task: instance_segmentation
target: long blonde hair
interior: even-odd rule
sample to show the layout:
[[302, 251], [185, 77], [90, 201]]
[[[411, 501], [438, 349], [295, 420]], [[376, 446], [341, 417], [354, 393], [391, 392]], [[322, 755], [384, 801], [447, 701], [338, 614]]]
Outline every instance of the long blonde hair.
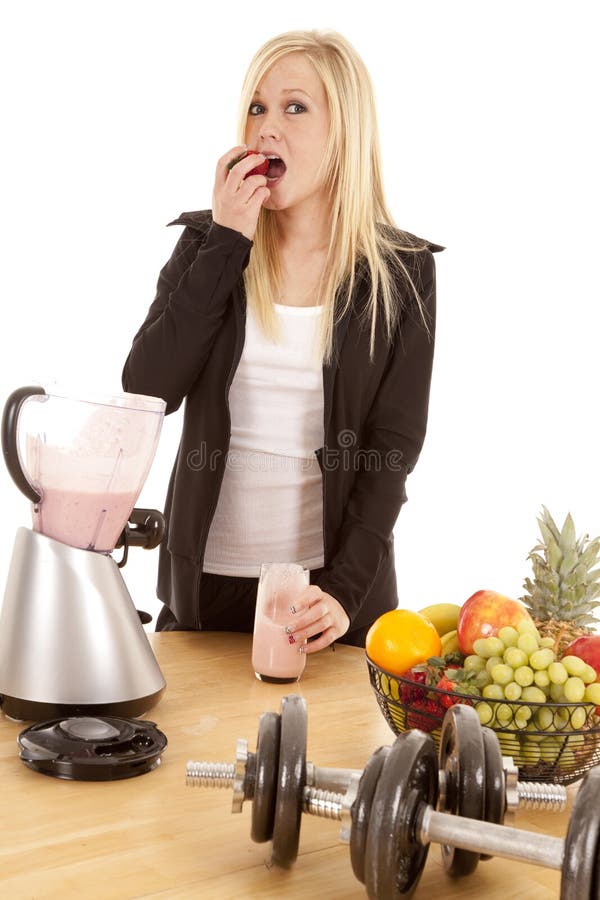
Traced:
[[[315, 68], [323, 83], [329, 107], [330, 126], [328, 143], [317, 178], [323, 177], [331, 208], [331, 230], [325, 269], [317, 289], [317, 302], [324, 306], [317, 354], [322, 361], [330, 363], [332, 356], [334, 324], [343, 316], [351, 302], [358, 269], [369, 276], [370, 294], [365, 317], [370, 323], [370, 354], [373, 359], [379, 298], [384, 316], [386, 337], [390, 339], [398, 321], [398, 316], [404, 302], [399, 285], [407, 286], [422, 313], [418, 287], [400, 256], [398, 251], [419, 252], [428, 245], [398, 230], [387, 208], [384, 197], [380, 148], [373, 89], [369, 74], [359, 54], [343, 36], [332, 30], [295, 30], [273, 37], [259, 49], [250, 63], [241, 92], [238, 120], [238, 141], [244, 143], [249, 109], [257, 86], [273, 64], [289, 53], [302, 52]], [[244, 272], [245, 287], [249, 301], [265, 333], [275, 340], [280, 332], [273, 303], [280, 297], [281, 271], [278, 253], [276, 220], [273, 212], [263, 207], [259, 215], [250, 261]]]

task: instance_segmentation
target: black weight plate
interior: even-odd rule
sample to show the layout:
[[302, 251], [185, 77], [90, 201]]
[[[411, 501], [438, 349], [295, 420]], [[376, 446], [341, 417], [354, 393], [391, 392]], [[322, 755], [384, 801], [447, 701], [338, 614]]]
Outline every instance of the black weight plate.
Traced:
[[279, 759], [280, 735], [280, 715], [273, 712], [266, 712], [260, 716], [255, 761], [255, 783], [252, 801], [251, 830], [251, 839], [256, 842], [265, 842], [272, 839], [275, 813]]
[[[482, 726], [482, 734], [484, 746], [485, 764], [484, 817], [485, 821], [495, 824], [503, 824], [506, 805], [506, 795], [502, 754], [498, 739], [493, 730]], [[493, 856], [486, 854], [480, 854], [480, 860], [489, 860]]]
[[373, 797], [382, 767], [389, 752], [390, 747], [382, 746], [375, 751], [368, 761], [360, 778], [357, 795], [351, 809], [350, 855], [352, 868], [355, 876], [362, 884], [365, 880], [365, 849]]
[[595, 767], [586, 773], [573, 804], [566, 837], [562, 870], [560, 900], [600, 900], [600, 867], [599, 863], [600, 845], [600, 767]]
[[298, 850], [303, 801], [303, 789], [306, 784], [306, 763], [307, 717], [305, 700], [297, 695], [290, 695], [282, 699], [281, 708], [281, 733], [277, 787], [271, 860], [273, 864], [288, 869], [295, 861]]
[[434, 743], [430, 735], [414, 730], [398, 736], [384, 761], [372, 801], [366, 843], [364, 870], [367, 893], [371, 900], [389, 900], [412, 895], [417, 885], [426, 861], [429, 844], [423, 845], [416, 835], [419, 814], [425, 804], [435, 807], [438, 790], [438, 761]]
[[[485, 809], [485, 755], [481, 724], [475, 710], [469, 706], [458, 704], [446, 710], [442, 726], [439, 753], [439, 768], [445, 772], [445, 812], [473, 819], [483, 820]], [[462, 876], [472, 873], [478, 865], [480, 854], [475, 852], [446, 845], [441, 845], [443, 863], [447, 873], [452, 876]]]

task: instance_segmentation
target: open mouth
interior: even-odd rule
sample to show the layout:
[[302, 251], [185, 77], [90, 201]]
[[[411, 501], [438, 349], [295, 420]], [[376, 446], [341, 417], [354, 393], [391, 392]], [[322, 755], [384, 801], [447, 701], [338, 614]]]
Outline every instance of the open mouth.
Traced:
[[269, 164], [269, 168], [266, 176], [268, 180], [274, 180], [282, 177], [285, 173], [287, 166], [281, 158], [274, 156], [268, 156]]

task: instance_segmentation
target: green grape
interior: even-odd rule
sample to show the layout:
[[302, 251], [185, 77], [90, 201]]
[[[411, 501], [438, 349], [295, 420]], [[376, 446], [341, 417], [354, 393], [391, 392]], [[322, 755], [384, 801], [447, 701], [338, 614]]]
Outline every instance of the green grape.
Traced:
[[596, 705], [600, 705], [600, 683], [598, 682], [586, 685], [584, 699], [589, 702]]
[[534, 679], [534, 674], [532, 669], [527, 666], [521, 666], [514, 670], [514, 680], [523, 687], [525, 687], [532, 684]]
[[498, 630], [498, 638], [503, 641], [504, 644], [507, 648], [516, 646], [519, 635], [518, 631], [511, 626], [505, 626]]
[[493, 724], [494, 718], [494, 711], [489, 703], [480, 702], [476, 704], [475, 708], [479, 718], [481, 725], [486, 726]]
[[541, 730], [537, 724], [537, 715], [534, 720], [530, 720], [527, 725], [526, 729], [527, 735], [527, 740], [532, 741], [538, 743], [545, 738], [544, 736], [537, 733], [540, 729]]
[[500, 656], [504, 651], [504, 645], [500, 639], [493, 636], [488, 638], [481, 638], [474, 641], [473, 648], [475, 654], [487, 659], [493, 656]]
[[564, 694], [563, 685], [561, 684], [552, 683], [550, 686], [550, 696], [553, 701], [559, 703], [564, 702], [566, 698]]
[[558, 708], [560, 709], [556, 709], [554, 716], [554, 722], [556, 730], [561, 731], [566, 729], [569, 725], [569, 711], [563, 708]]
[[587, 717], [586, 709], [580, 706], [572, 709], [570, 717], [570, 727], [577, 730], [583, 729], [586, 723]]
[[507, 700], [513, 701], [517, 701], [521, 696], [522, 691], [522, 687], [513, 680], [505, 685], [504, 690], [504, 695]]
[[542, 707], [537, 710], [535, 716], [535, 722], [539, 731], [555, 731], [554, 717], [554, 713], [552, 709], [547, 707]]
[[[578, 734], [572, 733], [568, 736], [567, 752], [571, 756], [576, 749], [582, 749], [587, 737], [580, 733]], [[563, 759], [566, 757], [563, 753]]]
[[480, 689], [487, 685], [492, 684], [492, 679], [490, 674], [484, 669], [476, 674], [474, 682], [476, 687]]
[[597, 674], [594, 668], [590, 665], [586, 663], [586, 668], [584, 673], [581, 677], [585, 684], [589, 684], [595, 682], [597, 677]]
[[572, 677], [568, 678], [563, 687], [564, 694], [568, 702], [576, 703], [584, 699], [585, 691], [585, 685], [581, 678], [573, 675]]
[[513, 670], [510, 666], [500, 663], [493, 667], [490, 672], [492, 678], [495, 683], [504, 686], [513, 680]]
[[550, 681], [549, 676], [547, 670], [538, 670], [534, 672], [534, 683], [539, 687], [544, 688], [550, 686]]
[[550, 648], [544, 648], [536, 651], [529, 656], [529, 665], [535, 670], [546, 670], [551, 663], [555, 661], [555, 654]]
[[493, 667], [503, 662], [502, 658], [498, 656], [495, 656], [488, 658], [485, 664], [486, 671], [491, 674], [491, 671]]
[[485, 660], [481, 657], [473, 654], [465, 657], [463, 664], [463, 668], [468, 671], [480, 672], [481, 670], [485, 668]]
[[516, 734], [509, 734], [497, 733], [497, 735], [503, 755], [516, 757], [520, 753], [521, 747], [520, 741]]
[[572, 676], [575, 676], [581, 679], [586, 669], [586, 663], [578, 657], [572, 655], [564, 656], [561, 661], [568, 674]]
[[525, 652], [529, 657], [539, 649], [538, 641], [534, 635], [530, 633], [525, 633], [520, 635], [517, 643], [517, 647]]
[[515, 646], [510, 646], [505, 651], [503, 657], [503, 661], [512, 668], [516, 668], [527, 664], [528, 660], [527, 654], [522, 650]]
[[540, 761], [541, 752], [539, 745], [539, 741], [532, 741], [530, 737], [528, 737], [523, 741], [522, 748], [522, 752], [526, 765], [533, 765]]
[[532, 717], [533, 713], [532, 709], [528, 706], [520, 705], [516, 707], [515, 715], [515, 719], [522, 723], [519, 727], [524, 728], [527, 723]]
[[551, 683], [561, 685], [565, 683], [569, 674], [562, 662], [552, 662], [548, 667], [548, 674]]
[[505, 727], [512, 723], [514, 715], [512, 707], [509, 704], [503, 703], [497, 705], [495, 713], [496, 713], [496, 720], [500, 726]]
[[545, 648], [554, 649], [554, 645], [555, 643], [553, 638], [549, 637], [542, 637], [539, 642], [540, 648]]
[[522, 691], [521, 700], [525, 702], [546, 703], [546, 696], [542, 690], [535, 686], [525, 686]]
[[501, 700], [504, 699], [504, 692], [502, 686], [498, 684], [490, 684], [483, 687], [482, 692], [482, 696], [487, 699]]
[[545, 739], [538, 745], [540, 750], [540, 759], [545, 762], [552, 763], [556, 762], [557, 759], [562, 747], [563, 739], [557, 739], [553, 737], [550, 737]]
[[536, 638], [536, 642], [540, 640], [540, 635], [538, 630], [532, 621], [528, 620], [523, 620], [518, 623], [516, 627], [519, 635], [530, 634]]

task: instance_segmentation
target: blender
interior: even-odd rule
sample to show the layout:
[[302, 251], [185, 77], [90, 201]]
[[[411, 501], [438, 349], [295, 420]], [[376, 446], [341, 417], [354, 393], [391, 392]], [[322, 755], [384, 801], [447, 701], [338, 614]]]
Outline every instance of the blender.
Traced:
[[[21, 527], [17, 530], [0, 618], [0, 701], [5, 715], [13, 719], [38, 721], [63, 716], [95, 715], [140, 716], [158, 701], [166, 684], [120, 571], [130, 546], [156, 547], [164, 535], [165, 522], [159, 511], [133, 509], [154, 458], [166, 406], [162, 399], [125, 393], [92, 398], [75, 396], [64, 391], [31, 386], [16, 389], [6, 401], [2, 421], [3, 456], [12, 479], [32, 503], [32, 528]], [[120, 564], [110, 554], [118, 547], [125, 547]]]

